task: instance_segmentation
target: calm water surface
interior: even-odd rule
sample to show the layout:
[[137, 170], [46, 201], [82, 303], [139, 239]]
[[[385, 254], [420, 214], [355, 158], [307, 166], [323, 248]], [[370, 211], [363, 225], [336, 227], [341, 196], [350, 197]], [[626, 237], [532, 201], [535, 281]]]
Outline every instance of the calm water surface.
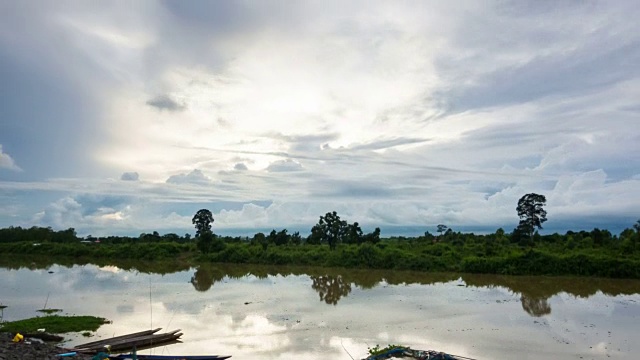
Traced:
[[[157, 327], [167, 330], [183, 329], [183, 343], [145, 351], [154, 354], [230, 354], [235, 359], [348, 359], [365, 357], [368, 348], [376, 345], [403, 344], [422, 349], [433, 349], [478, 359], [638, 359], [640, 355], [640, 281], [572, 278], [486, 276], [461, 274], [420, 274], [408, 272], [273, 268], [238, 266], [210, 266], [161, 274], [151, 271], [124, 270], [115, 266], [80, 265], [39, 267], [34, 264], [28, 268], [13, 266], [0, 268], [0, 303], [8, 306], [2, 313], [4, 320], [15, 320], [37, 315], [36, 310], [44, 307], [64, 309], [63, 314], [103, 316], [113, 323], [102, 326], [91, 340]], [[70, 339], [68, 345], [90, 341], [83, 337]]]

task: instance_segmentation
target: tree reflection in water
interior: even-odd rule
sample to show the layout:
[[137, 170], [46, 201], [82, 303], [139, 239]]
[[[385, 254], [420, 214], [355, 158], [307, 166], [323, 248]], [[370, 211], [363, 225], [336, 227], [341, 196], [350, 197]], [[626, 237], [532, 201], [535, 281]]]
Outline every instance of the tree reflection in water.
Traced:
[[191, 283], [197, 291], [202, 292], [208, 291], [216, 281], [221, 281], [225, 277], [226, 273], [217, 268], [209, 266], [199, 266], [192, 277], [190, 281]]
[[[309, 276], [313, 281], [313, 289], [319, 293], [321, 301], [336, 305], [339, 300], [349, 294], [353, 285], [363, 289], [371, 289], [377, 287], [383, 281], [390, 285], [419, 284], [423, 285], [444, 284], [461, 280], [467, 287], [492, 288], [503, 288], [520, 296], [523, 311], [532, 316], [539, 317], [552, 313], [548, 302], [551, 297], [563, 293], [586, 299], [599, 292], [608, 296], [640, 294], [640, 280], [584, 277], [513, 276], [480, 274], [435, 273], [362, 269], [335, 269], [295, 266], [274, 266], [239, 264], [201, 264], [192, 276], [190, 281], [196, 291], [204, 292], [209, 290], [215, 282], [226, 279], [240, 279], [250, 275], [260, 279], [266, 279], [272, 276]], [[189, 269], [191, 265], [175, 261], [147, 262], [136, 260], [94, 260], [90, 262], [73, 258], [58, 258], [30, 256], [0, 256], [0, 268], [13, 269], [48, 269], [54, 266], [70, 268], [76, 265], [114, 266], [122, 270], [153, 274], [168, 274]]]
[[530, 315], [536, 317], [540, 317], [551, 313], [551, 308], [547, 301], [549, 299], [542, 297], [535, 298], [526, 296], [523, 292], [520, 299], [523, 309]]
[[346, 297], [351, 291], [351, 283], [345, 281], [341, 275], [312, 275], [311, 278], [313, 283], [312, 288], [318, 292], [321, 301], [324, 301], [328, 304], [337, 305], [338, 301], [343, 297]]

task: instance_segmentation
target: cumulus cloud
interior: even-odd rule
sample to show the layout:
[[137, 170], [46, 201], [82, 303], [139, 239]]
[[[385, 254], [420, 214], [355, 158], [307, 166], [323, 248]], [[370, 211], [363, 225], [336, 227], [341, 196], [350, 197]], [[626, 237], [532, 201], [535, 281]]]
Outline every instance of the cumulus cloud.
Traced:
[[195, 169], [189, 173], [185, 174], [184, 173], [170, 176], [166, 181], [166, 183], [173, 184], [187, 184], [202, 185], [206, 185], [211, 183], [211, 179], [205, 175], [200, 169]]
[[8, 154], [3, 152], [2, 145], [1, 143], [0, 145], [0, 168], [3, 168], [15, 171], [22, 171], [22, 170]]
[[121, 175], [120, 179], [123, 181], [138, 181], [139, 179], [139, 174], [136, 172], [125, 172]]

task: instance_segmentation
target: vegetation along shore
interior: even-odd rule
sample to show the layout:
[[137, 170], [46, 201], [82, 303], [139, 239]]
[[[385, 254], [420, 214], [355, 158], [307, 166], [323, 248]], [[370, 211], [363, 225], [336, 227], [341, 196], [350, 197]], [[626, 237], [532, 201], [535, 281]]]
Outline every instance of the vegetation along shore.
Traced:
[[118, 260], [174, 261], [190, 266], [205, 263], [236, 263], [386, 269], [439, 272], [443, 271], [516, 275], [567, 275], [627, 278], [640, 278], [640, 220], [619, 234], [600, 229], [542, 235], [537, 232], [546, 220], [545, 199], [543, 195], [527, 194], [520, 199], [517, 207], [520, 223], [510, 233], [498, 228], [494, 233], [481, 235], [457, 232], [443, 224], [437, 226], [437, 234], [426, 233], [416, 237], [382, 237], [379, 227], [365, 235], [357, 222], [349, 223], [333, 211], [321, 216], [306, 238], [297, 232], [289, 233], [287, 229], [273, 230], [268, 234], [258, 233], [250, 237], [235, 237], [216, 235], [211, 228], [214, 221], [211, 211], [200, 209], [192, 219], [197, 233], [194, 238], [189, 235], [146, 233], [138, 237], [116, 236], [78, 238], [73, 228], [60, 231], [39, 227], [24, 228], [14, 227], [0, 229], [0, 254], [6, 254], [81, 259], [98, 262]]

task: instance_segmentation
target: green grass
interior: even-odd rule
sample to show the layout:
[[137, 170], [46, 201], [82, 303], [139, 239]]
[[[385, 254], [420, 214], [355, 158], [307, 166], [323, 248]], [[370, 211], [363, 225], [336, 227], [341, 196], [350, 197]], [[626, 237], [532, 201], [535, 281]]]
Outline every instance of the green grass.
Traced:
[[55, 313], [62, 312], [62, 309], [40, 309], [35, 311], [40, 312], [47, 314], [51, 314]]
[[38, 329], [45, 328], [47, 333], [64, 333], [90, 331], [96, 331], [100, 326], [109, 322], [103, 318], [92, 316], [65, 316], [53, 315], [51, 316], [37, 317], [4, 323], [0, 324], [0, 332], [4, 332], [17, 333], [15, 332], [28, 333], [37, 332]]

